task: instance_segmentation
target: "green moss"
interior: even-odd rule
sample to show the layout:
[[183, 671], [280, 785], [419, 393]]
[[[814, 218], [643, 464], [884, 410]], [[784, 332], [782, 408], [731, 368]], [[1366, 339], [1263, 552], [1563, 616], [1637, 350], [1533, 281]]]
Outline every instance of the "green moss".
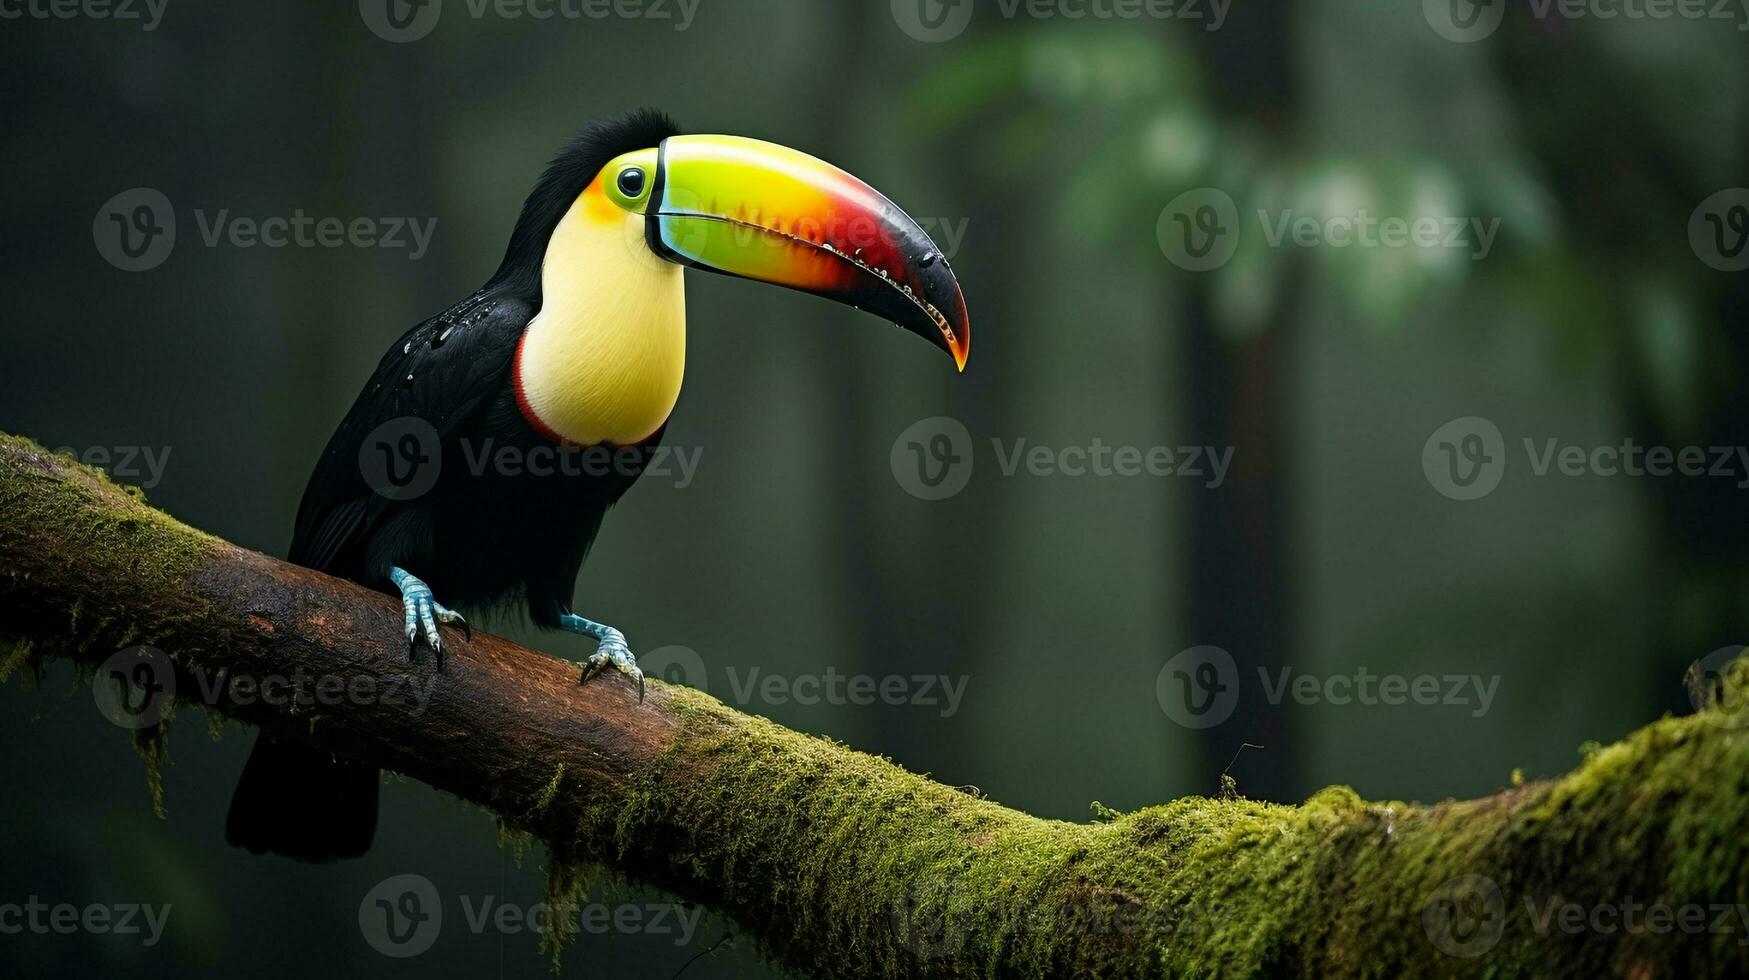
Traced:
[[512, 828], [500, 817], [497, 823], [497, 844], [501, 849], [508, 848], [513, 863], [519, 870], [523, 865], [525, 856], [534, 839], [530, 833]]
[[91, 560], [106, 557], [92, 548], [101, 544], [114, 553], [119, 539], [128, 546], [114, 560], [127, 562], [128, 574], [136, 581], [173, 588], [217, 549], [225, 546], [223, 541], [192, 528], [149, 506], [142, 491], [114, 483], [100, 470], [50, 452], [27, 439], [0, 433], [0, 536], [31, 541], [34, 553], [46, 562], [56, 555], [80, 555], [89, 569]]
[[549, 956], [552, 972], [557, 976], [560, 972], [564, 949], [576, 934], [577, 914], [600, 878], [600, 868], [592, 863], [567, 861], [549, 856], [544, 900], [551, 912], [541, 930], [541, 950]]
[[565, 763], [561, 763], [554, 772], [551, 778], [536, 797], [531, 815], [538, 815], [544, 812], [551, 804], [558, 791], [566, 769]]
[[[0, 634], [17, 640], [0, 671], [2, 677], [35, 657], [112, 651], [159, 639], [136, 628], [140, 612], [149, 612], [153, 621], [176, 623], [179, 617], [198, 618], [199, 614], [179, 601], [185, 580], [224, 545], [223, 541], [187, 527], [149, 506], [139, 489], [116, 485], [102, 471], [48, 451], [26, 439], [0, 433], [0, 544], [15, 558], [0, 568], [0, 594], [10, 578], [26, 577], [38, 581], [67, 577], [66, 593], [88, 597], [61, 609], [15, 609], [0, 618]], [[167, 726], [161, 725], [135, 733], [135, 745], [143, 758], [154, 812], [164, 815], [162, 765], [166, 760]], [[189, 651], [165, 644], [173, 659]]]
[[16, 670], [32, 659], [33, 646], [28, 640], [18, 640], [10, 643], [0, 642], [0, 683], [5, 683]]
[[[1749, 903], [1749, 841], [1741, 830], [1749, 799], [1749, 666], [1739, 662], [1705, 712], [1656, 722], [1612, 747], [1589, 746], [1577, 771], [1558, 780], [1521, 784], [1483, 799], [1426, 806], [1364, 800], [1344, 785], [1321, 790], [1297, 807], [1249, 801], [1230, 791], [1217, 799], [1188, 798], [1123, 814], [1094, 804], [1095, 823], [1075, 824], [1030, 817], [907, 772], [893, 763], [732, 711], [704, 694], [651, 682], [672, 726], [655, 756], [631, 772], [586, 779], [560, 765], [516, 774], [516, 791], [499, 800], [501, 842], [537, 828], [549, 845], [547, 900], [555, 908], [574, 908], [603, 877], [601, 865], [674, 890], [730, 914], [767, 955], [805, 975], [948, 976], [1455, 976], [1740, 975], [1749, 965], [1738, 935], [1566, 935], [1533, 928], [1522, 903], [1547, 899], [1599, 903], [1630, 896], [1676, 904]], [[221, 543], [181, 527], [96, 475], [13, 439], [0, 439], [0, 547], [32, 556], [32, 566], [0, 568], [0, 593], [11, 576], [64, 574], [55, 557], [78, 557], [87, 571], [111, 560], [128, 593], [94, 593], [83, 607], [17, 612], [0, 605], [0, 636], [12, 617], [27, 621], [38, 649], [155, 641], [131, 625], [145, 620], [190, 637], [224, 635], [224, 627], [178, 607], [180, 584]], [[1453, 956], [1434, 941], [1422, 915], [1450, 881], [1485, 875], [1506, 899], [1498, 940], [1474, 959]], [[141, 736], [155, 808], [161, 812], [166, 729]], [[556, 961], [569, 933], [555, 922], [541, 942]], [[24, 662], [14, 647], [3, 662], [5, 672]], [[166, 645], [179, 660], [206, 653]]]
[[229, 722], [223, 715], [209, 707], [203, 706], [201, 712], [206, 724], [208, 736], [215, 743], [221, 741]]
[[168, 760], [168, 747], [170, 714], [168, 710], [165, 718], [157, 724], [134, 732], [134, 747], [146, 765], [146, 780], [154, 814], [162, 820], [167, 814], [165, 803], [162, 767]]
[[[558, 855], [600, 857], [657, 882], [677, 882], [734, 918], [770, 957], [807, 975], [948, 976], [1245, 976], [1342, 974], [1360, 976], [1591, 976], [1612, 971], [1611, 945], [1537, 932], [1524, 903], [1572, 894], [1670, 896], [1671, 902], [1737, 900], [1749, 871], [1740, 823], [1749, 806], [1749, 776], [1697, 781], [1698, 772], [1749, 773], [1749, 735], [1732, 732], [1716, 712], [1659, 722], [1617, 745], [1593, 752], [1579, 770], [1561, 781], [1521, 784], [1484, 799], [1427, 806], [1365, 800], [1346, 785], [1323, 789], [1298, 806], [1193, 797], [1125, 814], [1096, 805], [1091, 825], [1039, 820], [930, 782], [880, 759], [733, 712], [702, 694], [665, 687], [684, 725], [669, 749], [613, 793], [583, 796], [573, 837], [551, 841]], [[1451, 956], [1431, 940], [1421, 917], [1447, 881], [1487, 875], [1507, 899], [1505, 929], [1496, 946], [1475, 960]], [[1743, 966], [1745, 953], [1721, 943], [1681, 936], [1652, 949], [1658, 958], [1704, 974], [1707, 961]]]

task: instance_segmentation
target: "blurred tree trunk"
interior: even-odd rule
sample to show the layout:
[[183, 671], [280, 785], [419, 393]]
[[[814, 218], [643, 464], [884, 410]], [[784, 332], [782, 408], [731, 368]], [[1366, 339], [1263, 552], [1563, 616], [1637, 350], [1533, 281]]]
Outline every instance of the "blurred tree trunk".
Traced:
[[[1640, 66], [1610, 46], [1602, 32], [1565, 31], [1529, 18], [1509, 16], [1501, 32], [1504, 90], [1519, 96], [1513, 108], [1526, 142], [1555, 196], [1571, 260], [1579, 266], [1598, 313], [1590, 328], [1594, 343], [1610, 357], [1632, 439], [1641, 447], [1740, 447], [1749, 441], [1749, 273], [1714, 271], [1695, 255], [1686, 235], [1691, 212], [1716, 191], [1744, 184], [1749, 163], [1749, 132], [1740, 127], [1711, 133], [1707, 144], [1692, 143], [1692, 120], [1671, 121], [1664, 114], [1684, 110], [1669, 98], [1689, 85], [1743, 90], [1749, 83], [1749, 60], [1714, 61], [1702, 50], [1662, 87], [1649, 86]], [[1727, 644], [1741, 644], [1749, 612], [1749, 523], [1742, 520], [1749, 494], [1736, 483], [1746, 475], [1733, 463], [1731, 475], [1642, 477], [1635, 488], [1649, 500], [1656, 523], [1653, 560], [1643, 577], [1648, 613], [1644, 642], [1653, 653], [1641, 660], [1642, 685], [1653, 710], [1686, 710], [1690, 704], [1671, 674]], [[1575, 72], [1590, 80], [1582, 89], [1591, 112], [1545, 97], [1569, 84]], [[1650, 290], [1666, 290], [1682, 310], [1676, 317], [1658, 322], [1647, 311]]]
[[[1199, 784], [1213, 789], [1243, 742], [1266, 746], [1236, 763], [1232, 771], [1246, 796], [1274, 800], [1300, 799], [1306, 787], [1295, 775], [1296, 747], [1282, 706], [1268, 704], [1259, 685], [1243, 682], [1263, 668], [1272, 674], [1291, 665], [1294, 641], [1285, 504], [1291, 490], [1286, 456], [1282, 357], [1301, 309], [1300, 278], [1290, 274], [1268, 323], [1255, 334], [1239, 340], [1216, 323], [1208, 276], [1193, 275], [1185, 305], [1180, 362], [1190, 435], [1203, 445], [1234, 448], [1231, 475], [1225, 487], [1188, 493], [1185, 616], [1185, 645], [1217, 645], [1233, 656], [1241, 680], [1239, 700], [1229, 720], [1199, 732]], [[1211, 96], [1222, 117], [1247, 120], [1284, 145], [1283, 125], [1294, 116], [1289, 5], [1235, 6], [1224, 29], [1207, 35], [1208, 77], [1224, 80]]]
[[[1647, 478], [1643, 481], [1661, 527], [1654, 558], [1663, 573], [1648, 577], [1657, 594], [1650, 632], [1659, 655], [1644, 658], [1645, 689], [1653, 692], [1653, 708], [1679, 712], [1690, 707], [1681, 689], [1667, 680], [1672, 669], [1699, 660], [1722, 646], [1745, 643], [1744, 624], [1749, 621], [1749, 522], [1743, 518], [1749, 495], [1737, 482], [1749, 476], [1733, 463], [1729, 476]], [[1749, 275], [1738, 273], [1708, 298], [1703, 316], [1719, 326], [1720, 349], [1709, 352], [1706, 362], [1737, 380], [1707, 403], [1694, 427], [1671, 427], [1642, 388], [1636, 392], [1633, 435], [1639, 445], [1734, 447], [1749, 445], [1749, 385], [1742, 381], [1749, 373]]]
[[[941, 673], [943, 651], [958, 650], [970, 659], [988, 648], [984, 629], [991, 600], [989, 564], [995, 554], [1000, 515], [997, 507], [964, 507], [950, 501], [900, 507], [911, 520], [895, 527], [895, 509], [876, 503], [895, 491], [885, 476], [891, 441], [903, 428], [891, 429], [876, 410], [893, 381], [873, 379], [868, 367], [840, 337], [822, 333], [837, 396], [827, 402], [837, 412], [830, 429], [847, 447], [843, 463], [829, 467], [830, 497], [839, 514], [822, 532], [833, 536], [832, 551], [839, 563], [836, 581], [845, 625], [841, 641], [853, 671], [873, 676]], [[818, 15], [831, 17], [821, 45], [836, 53], [832, 64], [880, 64], [888, 60], [881, 47], [897, 48], [916, 44], [894, 28], [885, 5], [829, 4]], [[1002, 351], [1016, 348], [1013, 338], [986, 345], [951, 386], [952, 408], [944, 413], [959, 419], [979, 442], [1002, 416], [1001, 379], [1006, 373]], [[916, 215], [953, 220], [962, 217], [982, 242], [1021, 241], [1018, 224], [1030, 209], [991, 203], [991, 188], [961, 183], [981, 177], [976, 165], [946, 168], [938, 175], [948, 183], [939, 200], [981, 202], [983, 209], [971, 215]], [[811, 129], [824, 135], [828, 147], [845, 141], [865, 114], [830, 84], [816, 87]], [[879, 750], [916, 765], [935, 743], [928, 732], [894, 711], [875, 712]], [[1024, 302], [1017, 289], [988, 290], [976, 296], [975, 321], [994, 326], [1024, 322], [1012, 313]], [[955, 147], [924, 147], [923, 152], [951, 153], [978, 143], [977, 130], [955, 132]], [[870, 462], [874, 460], [882, 479], [878, 487], [869, 484]], [[959, 660], [956, 671], [976, 670], [975, 661]], [[922, 367], [940, 372], [939, 354]], [[1016, 194], [1011, 190], [1000, 199], [1011, 205]], [[942, 583], [965, 583], [963, 588], [943, 589]]]
[[[260, 129], [252, 138], [276, 167], [272, 188], [280, 214], [302, 209], [308, 215], [379, 218], [393, 215], [434, 222], [441, 211], [435, 177], [443, 153], [436, 119], [448, 110], [442, 100], [425, 96], [438, 90], [431, 69], [436, 40], [399, 44], [383, 41], [365, 28], [356, 3], [288, 5], [277, 40], [258, 49], [259, 71], [282, 88], [279, 97], [261, 102]], [[439, 220], [429, 251], [415, 262], [409, 252], [358, 247], [289, 249], [275, 257], [269, 279], [274, 297], [260, 315], [277, 329], [282, 356], [271, 375], [262, 409], [275, 431], [304, 435], [327, 432], [354, 397], [361, 372], [346, 365], [370, 365], [407, 328], [465, 295], [489, 270], [457, 270], [444, 262], [456, 254]], [[280, 471], [289, 475], [283, 541], [289, 541], [292, 514], [319, 446], [280, 438]], [[312, 405], [331, 405], [334, 414], [312, 427], [304, 423]], [[257, 173], [242, 173], [238, 196], [261, 182]], [[386, 311], [357, 303], [357, 297], [387, 297]], [[219, 44], [234, 45], [233, 35], [214, 34]], [[312, 61], [336, 67], [308, 71]], [[380, 160], [400, 162], [384, 168]]]

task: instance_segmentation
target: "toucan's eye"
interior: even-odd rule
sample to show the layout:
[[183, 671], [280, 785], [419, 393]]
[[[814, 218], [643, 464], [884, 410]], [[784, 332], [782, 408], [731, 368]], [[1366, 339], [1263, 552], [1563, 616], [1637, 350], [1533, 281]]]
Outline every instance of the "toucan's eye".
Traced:
[[644, 171], [637, 167], [628, 167], [620, 172], [617, 179], [617, 187], [622, 194], [629, 198], [636, 199], [643, 191], [646, 179]]

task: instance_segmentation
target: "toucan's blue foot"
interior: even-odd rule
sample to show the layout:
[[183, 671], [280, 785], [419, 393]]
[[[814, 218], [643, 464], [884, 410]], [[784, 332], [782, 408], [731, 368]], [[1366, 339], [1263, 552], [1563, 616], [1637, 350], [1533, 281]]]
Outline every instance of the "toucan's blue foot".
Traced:
[[408, 642], [408, 655], [410, 660], [417, 649], [421, 627], [427, 643], [438, 657], [438, 667], [442, 667], [442, 647], [438, 623], [451, 623], [459, 625], [470, 640], [471, 629], [461, 615], [437, 602], [430, 587], [421, 580], [399, 567], [391, 567], [389, 575], [390, 579], [402, 593], [405, 618], [405, 632]]
[[572, 613], [566, 613], [561, 616], [560, 625], [562, 629], [595, 639], [598, 643], [596, 651], [581, 663], [582, 670], [580, 683], [586, 683], [611, 665], [636, 682], [640, 701], [644, 701], [644, 675], [639, 668], [623, 634], [617, 629], [585, 619]]

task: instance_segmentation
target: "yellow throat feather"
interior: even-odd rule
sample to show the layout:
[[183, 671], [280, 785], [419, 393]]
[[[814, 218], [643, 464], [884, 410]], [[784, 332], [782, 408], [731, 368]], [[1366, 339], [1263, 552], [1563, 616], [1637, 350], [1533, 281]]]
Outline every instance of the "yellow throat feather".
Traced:
[[548, 434], [579, 445], [628, 445], [643, 442], [666, 422], [681, 388], [685, 356], [685, 308], [683, 267], [660, 259], [644, 243], [644, 216], [621, 209], [605, 196], [599, 175], [565, 213], [550, 239], [542, 267], [542, 306], [525, 330], [516, 355], [516, 381], [520, 404], [529, 421]]

